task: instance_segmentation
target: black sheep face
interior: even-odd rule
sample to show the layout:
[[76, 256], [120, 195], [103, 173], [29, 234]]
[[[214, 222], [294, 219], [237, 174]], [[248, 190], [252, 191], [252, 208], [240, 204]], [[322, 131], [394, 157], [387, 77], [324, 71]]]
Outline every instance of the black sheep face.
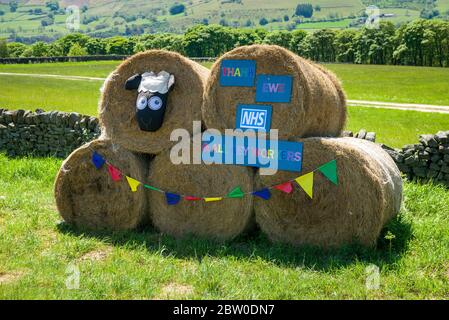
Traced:
[[138, 90], [138, 94], [136, 104], [136, 119], [141, 130], [149, 132], [153, 132], [158, 130], [162, 126], [167, 105], [168, 97], [170, 90], [174, 84], [174, 76], [164, 71], [157, 74], [153, 72], [135, 75], [127, 80], [125, 87], [128, 90]]

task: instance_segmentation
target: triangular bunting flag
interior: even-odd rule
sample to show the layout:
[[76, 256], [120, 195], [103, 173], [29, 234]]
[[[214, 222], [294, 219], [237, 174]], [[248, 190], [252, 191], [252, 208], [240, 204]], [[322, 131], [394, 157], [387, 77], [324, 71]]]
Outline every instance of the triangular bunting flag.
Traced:
[[224, 199], [221, 197], [217, 197], [215, 198], [204, 198], [205, 202], [216, 202], [221, 201]]
[[119, 170], [111, 165], [108, 165], [108, 170], [111, 177], [113, 181], [117, 181], [116, 182], [121, 180], [121, 174]]
[[168, 206], [169, 205], [175, 205], [179, 203], [181, 199], [181, 196], [177, 194], [167, 193], [165, 193], [166, 198]]
[[185, 200], [190, 201], [198, 201], [203, 200], [203, 198], [190, 196], [188, 196], [184, 197]]
[[244, 196], [244, 194], [240, 187], [237, 187], [226, 196], [228, 198], [243, 198]]
[[99, 169], [103, 166], [105, 162], [104, 158], [100, 155], [98, 153], [94, 152], [92, 156], [92, 161], [96, 168]]
[[137, 189], [138, 187], [141, 183], [138, 181], [134, 179], [127, 176], [126, 177], [126, 178], [130, 187], [132, 192], [137, 192]]
[[289, 182], [275, 186], [275, 190], [276, 189], [288, 194], [291, 194], [293, 190], [293, 186], [291, 182]]
[[313, 198], [313, 191], [314, 175], [314, 171], [303, 176], [297, 178], [296, 181], [302, 188], [307, 194], [310, 198]]
[[338, 185], [337, 167], [337, 163], [336, 160], [333, 160], [324, 165], [319, 168], [319, 171], [328, 179], [333, 183], [336, 185]]
[[269, 189], [267, 188], [260, 190], [252, 193], [252, 194], [261, 198], [265, 200], [269, 200], [271, 197], [271, 193]]
[[160, 192], [163, 191], [159, 189], [151, 186], [149, 185], [144, 184], [144, 187], [151, 190]]

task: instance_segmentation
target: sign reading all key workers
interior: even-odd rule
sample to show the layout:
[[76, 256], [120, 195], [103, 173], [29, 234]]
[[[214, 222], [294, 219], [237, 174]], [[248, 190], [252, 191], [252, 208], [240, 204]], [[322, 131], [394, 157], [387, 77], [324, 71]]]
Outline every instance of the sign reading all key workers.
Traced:
[[256, 62], [253, 60], [222, 60], [220, 68], [220, 85], [223, 86], [251, 87], [255, 85], [256, 67]]
[[250, 137], [241, 138], [233, 136], [209, 135], [203, 135], [202, 154], [202, 160], [208, 164], [219, 164], [240, 165], [261, 168], [275, 168], [285, 171], [302, 172], [303, 150], [303, 143], [284, 141], [263, 140]]
[[290, 76], [264, 75], [260, 75], [257, 77], [256, 102], [263, 102], [286, 103], [291, 103], [292, 87], [293, 78]]

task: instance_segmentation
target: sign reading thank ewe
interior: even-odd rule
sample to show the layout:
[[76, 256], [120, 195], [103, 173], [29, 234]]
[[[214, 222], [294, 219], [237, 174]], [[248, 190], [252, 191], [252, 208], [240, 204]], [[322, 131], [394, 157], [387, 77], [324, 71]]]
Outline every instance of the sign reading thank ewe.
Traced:
[[[273, 108], [271, 128], [279, 130], [279, 138], [283, 140], [289, 140], [293, 137], [318, 136], [339, 136], [344, 128], [346, 119], [346, 104], [345, 95], [338, 80], [332, 73], [317, 65], [296, 55], [292, 52], [278, 46], [262, 45], [251, 45], [237, 48], [225, 54], [212, 66], [210, 75], [207, 82], [202, 110], [203, 120], [206, 128], [214, 128], [222, 131], [235, 127], [237, 108], [238, 104], [253, 104], [263, 101], [268, 101]], [[228, 61], [240, 61], [243, 60], [251, 60], [257, 65], [256, 74], [260, 83], [258, 88], [254, 85], [249, 87], [229, 86], [224, 86], [222, 81], [229, 81], [224, 75], [223, 66], [227, 66]]]
[[287, 103], [291, 103], [292, 85], [293, 78], [290, 76], [261, 75], [260, 75], [257, 78], [256, 102], [268, 102]]
[[250, 87], [254, 86], [254, 82], [256, 73], [256, 62], [249, 60], [224, 60], [221, 64], [221, 75], [220, 82], [221, 86], [235, 86]]

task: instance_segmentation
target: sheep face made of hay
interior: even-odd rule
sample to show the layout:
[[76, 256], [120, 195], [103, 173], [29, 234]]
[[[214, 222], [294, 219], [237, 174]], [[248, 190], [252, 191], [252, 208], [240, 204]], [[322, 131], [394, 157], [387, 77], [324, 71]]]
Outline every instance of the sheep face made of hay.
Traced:
[[143, 74], [137, 74], [126, 81], [125, 88], [128, 90], [137, 90], [138, 94], [136, 104], [136, 118], [140, 129], [149, 132], [154, 132], [160, 129], [163, 123], [165, 113], [167, 106], [168, 95], [175, 82], [174, 76], [162, 70], [157, 76], [154, 72], [147, 72]]
[[173, 145], [169, 138], [172, 130], [181, 128], [187, 130], [193, 135], [193, 121], [201, 121], [201, 108], [205, 83], [209, 74], [209, 70], [177, 53], [157, 50], [151, 50], [134, 56], [125, 61], [108, 77], [103, 87], [99, 107], [99, 113], [103, 136], [113, 142], [132, 151], [150, 154], [157, 154]]
[[[207, 83], [202, 111], [204, 124], [208, 128], [213, 128], [221, 130], [235, 128], [239, 107], [257, 104], [257, 106], [268, 105], [272, 107], [271, 128], [279, 130], [279, 138], [288, 140], [294, 137], [333, 136], [339, 136], [344, 127], [346, 120], [346, 100], [344, 92], [338, 79], [329, 71], [278, 46], [264, 45], [251, 45], [237, 48], [225, 54], [213, 65], [209, 79]], [[287, 91], [285, 86], [270, 80], [280, 76], [291, 78], [291, 93], [288, 100], [271, 100], [261, 96], [258, 100], [258, 92], [264, 92], [270, 97], [274, 92]], [[252, 84], [238, 85], [222, 84], [223, 78], [244, 78], [245, 74], [254, 79]], [[225, 67], [236, 61], [253, 63], [254, 67], [241, 68]], [[262, 89], [258, 88], [261, 82]]]

